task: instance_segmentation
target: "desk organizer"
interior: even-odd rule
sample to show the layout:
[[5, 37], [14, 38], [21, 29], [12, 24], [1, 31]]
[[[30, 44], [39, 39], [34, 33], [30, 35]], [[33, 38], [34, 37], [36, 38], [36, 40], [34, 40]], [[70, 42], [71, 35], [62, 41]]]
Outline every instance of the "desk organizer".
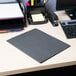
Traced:
[[[43, 3], [43, 0], [35, 0], [35, 2], [33, 3], [31, 2], [31, 0], [29, 0], [29, 6], [27, 6], [27, 19], [28, 19], [29, 24], [33, 24], [34, 25], [34, 24], [43, 24], [48, 22], [47, 13], [46, 13], [45, 4]], [[38, 1], [40, 1], [39, 3]], [[42, 1], [42, 2], [41, 2]], [[40, 2], [41, 2], [41, 3]]]
[[24, 28], [26, 25], [26, 20], [24, 16], [23, 12], [20, 7], [19, 3], [15, 0], [10, 0], [12, 1], [8, 0], [3, 1], [5, 0], [1, 1], [0, 2], [0, 33], [3, 32], [17, 31], [24, 29]]

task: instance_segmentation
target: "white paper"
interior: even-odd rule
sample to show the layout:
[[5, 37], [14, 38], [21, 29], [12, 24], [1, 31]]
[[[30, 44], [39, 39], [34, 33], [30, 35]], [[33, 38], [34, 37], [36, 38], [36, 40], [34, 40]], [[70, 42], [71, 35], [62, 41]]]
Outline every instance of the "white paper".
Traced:
[[4, 3], [11, 2], [16, 2], [16, 0], [0, 0], [0, 3]]
[[8, 19], [19, 18], [23, 18], [24, 16], [22, 12], [18, 3], [10, 3], [8, 4], [0, 4], [0, 19]]
[[44, 16], [40, 13], [38, 14], [33, 14], [31, 15], [34, 22], [40, 21], [44, 21], [45, 20]]

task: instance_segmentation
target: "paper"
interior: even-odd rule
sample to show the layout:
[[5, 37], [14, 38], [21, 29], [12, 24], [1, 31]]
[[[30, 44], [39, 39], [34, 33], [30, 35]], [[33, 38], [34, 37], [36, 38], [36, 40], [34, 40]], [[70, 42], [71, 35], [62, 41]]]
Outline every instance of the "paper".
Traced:
[[44, 21], [45, 20], [44, 16], [40, 13], [38, 14], [31, 14], [33, 22]]
[[7, 19], [19, 18], [23, 18], [24, 16], [18, 3], [12, 3], [8, 4], [0, 4], [0, 20]]
[[0, 3], [7, 3], [10, 2], [8, 3], [12, 2], [16, 2], [16, 0], [0, 0]]

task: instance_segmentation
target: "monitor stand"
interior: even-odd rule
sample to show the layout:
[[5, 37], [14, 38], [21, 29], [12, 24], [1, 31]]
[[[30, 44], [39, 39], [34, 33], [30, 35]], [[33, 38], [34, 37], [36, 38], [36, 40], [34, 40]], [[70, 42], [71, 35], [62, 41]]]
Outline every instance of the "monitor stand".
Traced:
[[71, 10], [66, 10], [67, 15], [72, 19], [76, 19], [76, 9], [69, 9]]

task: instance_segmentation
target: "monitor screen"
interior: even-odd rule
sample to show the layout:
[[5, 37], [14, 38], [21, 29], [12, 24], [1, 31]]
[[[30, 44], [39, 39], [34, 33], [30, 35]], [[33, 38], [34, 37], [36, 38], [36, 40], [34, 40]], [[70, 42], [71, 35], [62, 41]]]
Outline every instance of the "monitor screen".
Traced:
[[71, 9], [76, 9], [76, 0], [57, 0], [56, 10], [60, 10]]

